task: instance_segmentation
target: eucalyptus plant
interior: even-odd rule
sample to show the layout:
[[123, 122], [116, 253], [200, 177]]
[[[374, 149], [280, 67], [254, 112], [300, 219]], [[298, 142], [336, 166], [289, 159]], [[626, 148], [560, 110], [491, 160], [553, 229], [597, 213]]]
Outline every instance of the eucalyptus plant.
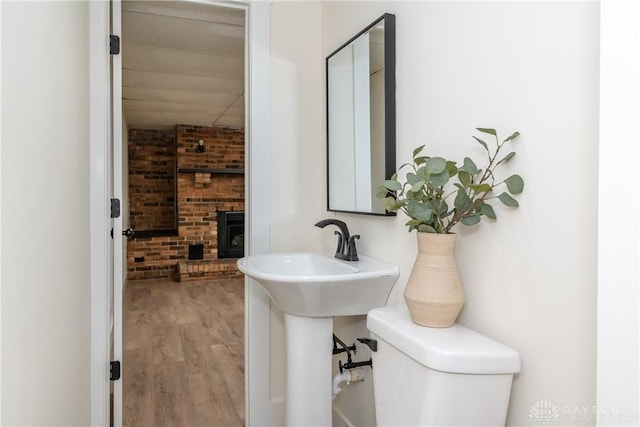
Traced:
[[495, 138], [495, 149], [490, 149], [488, 143], [478, 137], [472, 136], [486, 151], [487, 166], [479, 169], [471, 158], [465, 157], [461, 165], [440, 157], [430, 157], [422, 154], [425, 144], [413, 150], [413, 161], [402, 165], [399, 170], [408, 167], [412, 170], [406, 174], [406, 181], [400, 182], [397, 172], [375, 191], [378, 198], [384, 198], [385, 209], [394, 212], [401, 210], [411, 218], [406, 224], [410, 231], [437, 233], [452, 233], [451, 229], [459, 222], [469, 226], [479, 223], [483, 216], [493, 220], [497, 218], [493, 207], [489, 202], [496, 199], [508, 207], [516, 208], [520, 204], [511, 196], [522, 193], [524, 186], [524, 180], [517, 174], [512, 175], [503, 180], [497, 180], [495, 173], [496, 169], [513, 158], [516, 154], [513, 150], [503, 155], [506, 147], [519, 137], [519, 132], [515, 132], [501, 142], [495, 129], [479, 128], [475, 130]]

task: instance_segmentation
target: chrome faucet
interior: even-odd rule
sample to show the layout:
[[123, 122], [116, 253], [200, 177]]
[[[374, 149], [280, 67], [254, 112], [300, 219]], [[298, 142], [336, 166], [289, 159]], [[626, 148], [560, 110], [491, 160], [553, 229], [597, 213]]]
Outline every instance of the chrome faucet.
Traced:
[[355, 240], [361, 237], [357, 235], [350, 236], [346, 223], [340, 220], [334, 219], [327, 219], [317, 222], [315, 226], [323, 228], [330, 224], [338, 227], [340, 231], [335, 231], [334, 234], [338, 235], [338, 243], [335, 256], [336, 258], [348, 261], [358, 261], [358, 258]]

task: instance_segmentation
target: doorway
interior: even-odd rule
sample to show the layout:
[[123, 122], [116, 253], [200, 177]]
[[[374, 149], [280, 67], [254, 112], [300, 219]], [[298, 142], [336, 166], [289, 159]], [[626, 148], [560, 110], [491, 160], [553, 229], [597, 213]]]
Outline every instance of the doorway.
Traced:
[[244, 423], [244, 282], [235, 268], [235, 259], [219, 259], [215, 229], [218, 211], [244, 212], [244, 82], [245, 10], [241, 9], [183, 2], [122, 2], [122, 65], [123, 151], [128, 170], [122, 205], [132, 207], [123, 221], [136, 231], [129, 243], [126, 265], [129, 276], [123, 299], [123, 425], [235, 425]]
[[[110, 366], [114, 360], [110, 356], [109, 339], [113, 325], [110, 314], [114, 302], [110, 297], [112, 286], [111, 273], [114, 269], [114, 254], [109, 251], [111, 239], [122, 233], [122, 218], [110, 219], [109, 214], [111, 194], [108, 189], [109, 177], [105, 172], [113, 167], [110, 158], [110, 128], [113, 121], [110, 110], [111, 79], [109, 73], [109, 34], [120, 35], [120, 31], [110, 32], [110, 4], [106, 2], [91, 2], [89, 6], [90, 64], [90, 127], [90, 155], [91, 268], [91, 425], [121, 425], [122, 394], [116, 389], [113, 405], [116, 409], [113, 420], [110, 415]], [[270, 138], [270, 5], [265, 2], [224, 1], [224, 6], [236, 6], [246, 11], [247, 67], [246, 71], [247, 122], [246, 199], [248, 206], [245, 226], [248, 231], [245, 240], [245, 251], [249, 254], [268, 253], [270, 238], [269, 180]], [[269, 313], [269, 298], [255, 281], [245, 280], [245, 382], [246, 424], [274, 425], [274, 410], [270, 398], [270, 363], [268, 350], [270, 341]], [[112, 0], [113, 5], [120, 2]]]

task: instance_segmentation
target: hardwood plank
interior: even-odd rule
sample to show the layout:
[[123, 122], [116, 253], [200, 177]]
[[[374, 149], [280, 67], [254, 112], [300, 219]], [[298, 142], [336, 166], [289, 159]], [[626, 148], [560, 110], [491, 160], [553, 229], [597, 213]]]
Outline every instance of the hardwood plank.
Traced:
[[123, 333], [124, 337], [123, 342], [123, 350], [132, 350], [151, 347], [152, 325], [151, 317], [148, 311], [127, 311], [123, 320]]
[[179, 332], [183, 350], [185, 361], [189, 374], [198, 374], [203, 373], [207, 366], [205, 358], [206, 346], [205, 348], [206, 343], [201, 332], [201, 328], [196, 325], [188, 324], [179, 326]]
[[124, 299], [124, 337], [123, 348], [124, 424], [129, 427], [144, 426], [206, 427], [217, 426], [244, 426], [244, 288], [242, 279], [180, 283], [168, 281], [129, 282]]
[[193, 394], [187, 374], [188, 369], [186, 368], [185, 363], [180, 362], [173, 365], [167, 370], [168, 382], [170, 384], [169, 395], [174, 414], [173, 425], [178, 426], [195, 426], [198, 424], [197, 415], [193, 400]]
[[134, 281], [128, 283], [124, 296], [124, 303], [130, 311], [140, 310], [145, 308], [148, 303], [151, 290], [150, 285], [151, 283], [143, 281]]
[[150, 359], [151, 347], [146, 348], [132, 349], [123, 352], [123, 387], [125, 391], [123, 401], [123, 425], [129, 427], [144, 427], [154, 425], [153, 403], [151, 375], [151, 365], [146, 362]]
[[212, 393], [208, 375], [206, 374], [189, 375], [189, 379], [193, 393], [195, 409], [199, 423], [198, 425], [202, 427], [219, 426], [227, 425], [227, 421], [221, 410], [218, 410], [218, 405]]
[[238, 415], [232, 402], [233, 398], [226, 382], [224, 372], [227, 367], [217, 363], [213, 363], [207, 373], [209, 378], [210, 387], [216, 410], [218, 412], [224, 417], [225, 421], [224, 425], [234, 426], [243, 425], [243, 418]]
[[152, 380], [153, 392], [154, 426], [172, 426], [177, 425], [173, 422], [176, 417], [173, 411], [173, 405], [171, 405], [170, 392], [167, 383], [168, 375], [164, 366], [153, 366], [153, 376]]
[[153, 352], [152, 361], [153, 365], [163, 365], [171, 362], [184, 361], [184, 357], [178, 327], [177, 325], [163, 324], [153, 326], [152, 345]]
[[239, 419], [244, 417], [244, 391], [243, 382], [244, 380], [243, 347], [241, 351], [239, 346], [229, 346], [225, 344], [211, 345], [211, 350], [214, 358], [218, 361], [217, 366], [223, 367], [220, 373], [228, 395], [228, 400], [232, 406], [236, 415]]

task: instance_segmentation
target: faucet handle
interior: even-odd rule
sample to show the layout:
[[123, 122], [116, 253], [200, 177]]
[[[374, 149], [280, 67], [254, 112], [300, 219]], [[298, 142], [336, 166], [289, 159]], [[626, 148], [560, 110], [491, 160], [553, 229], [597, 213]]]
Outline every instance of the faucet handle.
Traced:
[[339, 231], [334, 231], [334, 235], [338, 235], [338, 242], [336, 252], [336, 254], [342, 254], [345, 246], [344, 238], [343, 234]]
[[360, 235], [353, 235], [349, 238], [348, 245], [348, 250], [347, 257], [348, 255], [348, 260], [353, 261], [358, 261], [358, 257], [357, 252], [355, 240], [360, 238]]

